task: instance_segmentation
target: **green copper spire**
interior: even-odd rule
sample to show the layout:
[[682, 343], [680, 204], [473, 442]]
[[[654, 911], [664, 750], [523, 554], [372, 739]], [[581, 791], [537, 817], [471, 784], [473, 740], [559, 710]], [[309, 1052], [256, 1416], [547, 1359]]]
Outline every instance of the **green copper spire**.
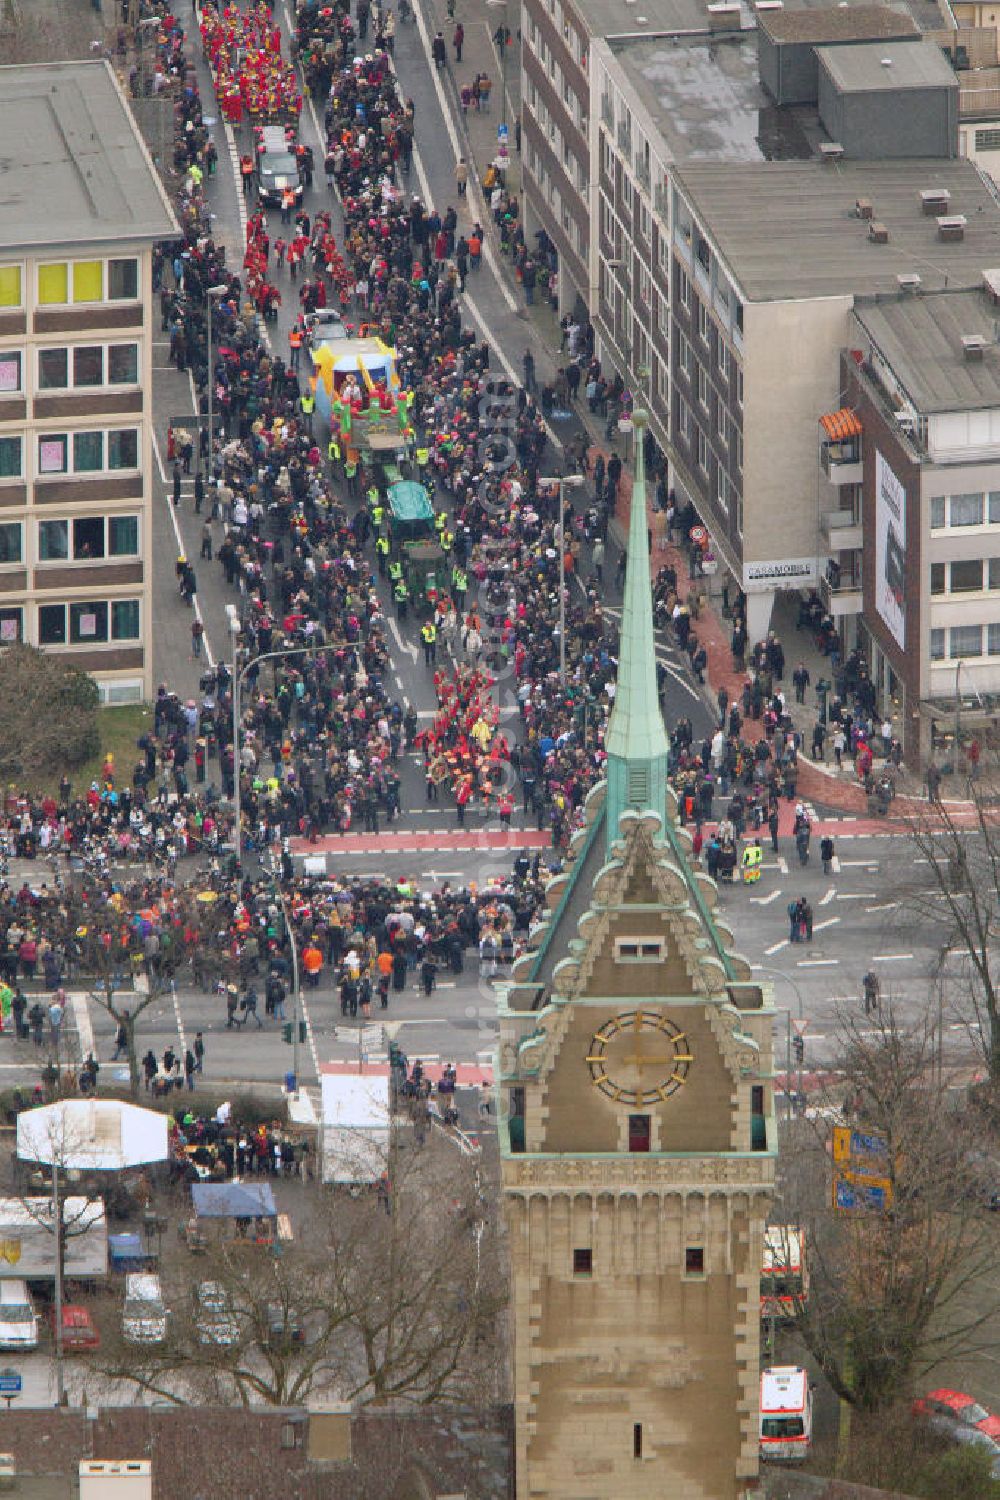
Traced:
[[636, 410], [633, 415], [635, 464], [627, 552], [627, 565], [621, 625], [616, 696], [607, 735], [607, 794], [606, 837], [608, 851], [619, 836], [619, 816], [627, 810], [655, 811], [667, 829], [666, 796], [669, 743], [663, 722], [658, 693], [647, 528], [647, 513], [643, 442], [647, 421], [646, 411]]

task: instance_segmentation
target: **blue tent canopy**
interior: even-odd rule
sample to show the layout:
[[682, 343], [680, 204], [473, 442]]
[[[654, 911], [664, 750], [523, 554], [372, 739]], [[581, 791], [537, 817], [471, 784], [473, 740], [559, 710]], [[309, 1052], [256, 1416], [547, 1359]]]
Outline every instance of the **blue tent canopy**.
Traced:
[[191, 1185], [193, 1210], [198, 1218], [277, 1218], [277, 1211], [271, 1186], [266, 1183], [200, 1183]]

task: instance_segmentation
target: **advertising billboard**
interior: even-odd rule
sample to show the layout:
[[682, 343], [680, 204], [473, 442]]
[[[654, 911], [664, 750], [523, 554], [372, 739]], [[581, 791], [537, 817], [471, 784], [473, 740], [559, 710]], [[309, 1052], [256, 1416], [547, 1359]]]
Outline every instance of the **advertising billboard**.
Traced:
[[877, 612], [900, 650], [905, 649], [905, 550], [906, 496], [904, 487], [881, 453], [876, 450], [876, 555], [875, 604]]

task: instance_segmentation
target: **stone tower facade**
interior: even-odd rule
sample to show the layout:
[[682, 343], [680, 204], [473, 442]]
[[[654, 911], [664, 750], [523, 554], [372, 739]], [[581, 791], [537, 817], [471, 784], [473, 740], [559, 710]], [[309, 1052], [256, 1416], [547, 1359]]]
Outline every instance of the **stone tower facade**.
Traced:
[[[715, 910], [715, 884], [690, 866], [687, 834], [676, 826], [671, 792], [660, 806], [617, 807], [617, 830], [608, 833], [609, 788], [603, 784], [592, 793], [565, 870], [548, 887], [549, 920], [535, 928], [500, 997], [499, 1096], [503, 1194], [510, 1235], [516, 1414], [517, 1500], [737, 1500], [756, 1492], [760, 1274], [763, 1230], [773, 1188], [776, 1141], [772, 1070], [772, 1009]], [[650, 609], [643, 503], [641, 557], [630, 544], [629, 569], [645, 572], [644, 608]], [[621, 785], [629, 784], [628, 736], [617, 733]], [[624, 621], [620, 677], [631, 671], [625, 641], [643, 636]], [[659, 753], [646, 724], [639, 750], [646, 767]]]

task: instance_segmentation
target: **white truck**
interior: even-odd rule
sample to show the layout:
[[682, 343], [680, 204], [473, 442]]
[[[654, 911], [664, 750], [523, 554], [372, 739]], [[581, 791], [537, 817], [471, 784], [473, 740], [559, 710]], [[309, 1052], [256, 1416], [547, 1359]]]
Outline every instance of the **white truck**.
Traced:
[[[54, 1280], [56, 1268], [56, 1237], [51, 1198], [46, 1197], [0, 1199], [0, 1280], [15, 1278], [38, 1282]], [[68, 1195], [61, 1203], [64, 1243], [63, 1273], [67, 1280], [92, 1280], [106, 1278], [108, 1270], [108, 1240], [105, 1207], [101, 1200]]]
[[788, 1365], [767, 1368], [762, 1371], [760, 1390], [759, 1449], [761, 1459], [766, 1461], [801, 1462], [808, 1457], [812, 1436], [813, 1397], [807, 1371], [801, 1367]]

